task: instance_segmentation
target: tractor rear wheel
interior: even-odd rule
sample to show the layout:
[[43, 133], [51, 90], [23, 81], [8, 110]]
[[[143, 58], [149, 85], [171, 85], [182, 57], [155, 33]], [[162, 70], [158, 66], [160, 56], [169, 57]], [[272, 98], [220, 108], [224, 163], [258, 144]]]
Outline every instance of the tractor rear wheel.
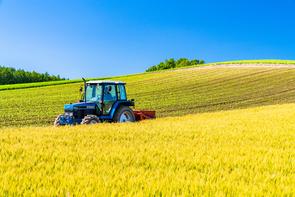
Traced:
[[133, 111], [129, 107], [125, 106], [120, 106], [116, 111], [113, 117], [113, 122], [118, 122], [122, 123], [129, 122], [135, 122], [135, 117]]
[[101, 123], [101, 120], [95, 115], [88, 115], [86, 116], [85, 116], [81, 123], [83, 125], [89, 125], [94, 124]]
[[60, 121], [60, 116], [64, 115], [65, 114], [61, 114], [58, 116], [57, 117], [54, 122], [54, 126], [56, 127], [60, 126], [64, 126], [64, 124], [61, 124]]

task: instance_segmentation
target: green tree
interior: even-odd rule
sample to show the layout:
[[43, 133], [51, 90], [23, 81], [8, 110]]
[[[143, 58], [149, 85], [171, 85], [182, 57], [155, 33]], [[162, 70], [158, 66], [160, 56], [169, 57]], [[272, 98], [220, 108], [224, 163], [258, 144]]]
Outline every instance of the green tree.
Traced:
[[199, 64], [204, 64], [206, 62], [204, 60], [200, 60]]
[[171, 60], [167, 60], [166, 58], [165, 63], [164, 69], [168, 69], [175, 68], [176, 64], [174, 58], [169, 59]]
[[190, 61], [186, 58], [180, 58], [180, 59], [176, 61], [176, 67], [182, 67], [189, 66], [190, 65]]
[[153, 65], [153, 66], [147, 69], [146, 72], [150, 72], [157, 71], [157, 66]]
[[50, 81], [55, 80], [53, 81], [61, 80], [65, 80], [65, 78], [61, 78], [60, 75], [55, 76], [51, 76], [46, 72], [45, 74], [41, 74], [34, 71], [32, 72], [24, 71], [23, 69], [19, 69], [17, 70], [14, 68], [8, 67], [4, 67], [0, 66], [0, 84], [2, 85], [7, 84], [24, 83], [35, 82]]
[[157, 70], [164, 70], [165, 66], [164, 62], [160, 62], [157, 66]]
[[162, 70], [174, 68], [178, 68], [190, 66], [201, 64], [203, 64], [205, 63], [204, 60], [200, 60], [200, 61], [197, 59], [190, 60], [190, 61], [186, 58], [179, 58], [176, 62], [173, 57], [169, 60], [165, 59], [165, 62], [161, 62], [155, 66], [155, 65], [152, 66], [146, 70], [146, 72], [150, 72]]
[[195, 59], [190, 61], [190, 65], [198, 65], [199, 64], [199, 60]]

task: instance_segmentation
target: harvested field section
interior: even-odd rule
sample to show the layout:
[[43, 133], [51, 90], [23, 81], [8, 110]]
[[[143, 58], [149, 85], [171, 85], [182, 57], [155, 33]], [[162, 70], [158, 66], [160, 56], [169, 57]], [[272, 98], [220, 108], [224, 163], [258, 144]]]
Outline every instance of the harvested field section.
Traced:
[[[174, 116], [180, 116], [193, 113], [197, 113], [212, 112], [222, 110], [228, 110], [275, 104], [290, 103], [295, 102], [295, 68], [281, 67], [230, 67], [228, 68], [208, 68], [158, 73], [127, 76], [112, 78], [112, 80], [118, 80], [127, 82], [127, 94], [129, 99], [135, 99], [136, 108], [148, 110], [156, 110], [157, 117]], [[0, 126], [52, 125], [56, 116], [63, 113], [63, 104], [77, 102], [80, 98], [79, 88], [84, 83], [76, 83], [62, 85], [25, 89], [0, 91]]]

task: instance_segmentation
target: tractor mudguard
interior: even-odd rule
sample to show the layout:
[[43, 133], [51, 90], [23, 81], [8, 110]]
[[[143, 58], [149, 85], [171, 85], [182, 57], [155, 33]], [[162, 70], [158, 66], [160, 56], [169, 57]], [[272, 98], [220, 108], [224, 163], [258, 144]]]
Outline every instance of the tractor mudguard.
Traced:
[[119, 105], [132, 106], [134, 106], [134, 102], [130, 101], [116, 101], [113, 105], [111, 110], [108, 116], [99, 116], [100, 119], [105, 120], [109, 120], [113, 119], [114, 114]]

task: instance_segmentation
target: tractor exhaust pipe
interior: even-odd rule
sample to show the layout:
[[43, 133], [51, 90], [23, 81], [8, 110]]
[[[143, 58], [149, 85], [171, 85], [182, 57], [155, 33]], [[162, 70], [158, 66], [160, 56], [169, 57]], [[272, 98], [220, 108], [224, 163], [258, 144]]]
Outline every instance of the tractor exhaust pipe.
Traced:
[[82, 76], [82, 78], [84, 82], [84, 99], [83, 99], [86, 104], [86, 81]]

